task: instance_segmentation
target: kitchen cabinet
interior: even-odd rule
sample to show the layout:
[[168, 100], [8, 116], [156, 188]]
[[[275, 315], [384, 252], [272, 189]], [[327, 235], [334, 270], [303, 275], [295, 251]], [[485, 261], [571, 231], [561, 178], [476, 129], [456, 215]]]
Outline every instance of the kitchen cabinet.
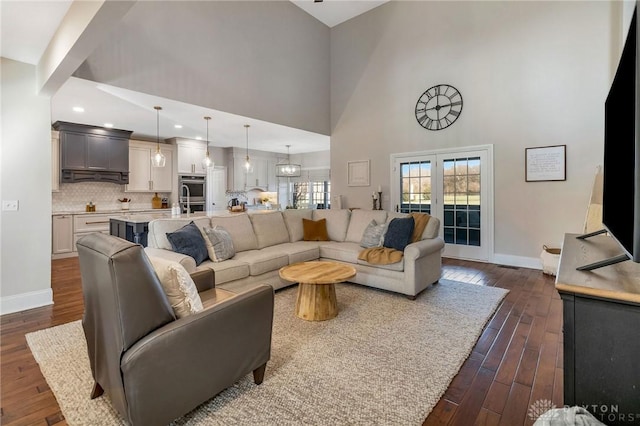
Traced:
[[276, 169], [277, 159], [273, 158], [268, 160], [267, 169], [267, 191], [272, 192], [278, 192], [278, 181], [276, 175]]
[[161, 152], [165, 155], [166, 163], [164, 167], [152, 167], [151, 160], [157, 149], [157, 144], [153, 143], [133, 140], [129, 142], [129, 183], [126, 185], [125, 192], [171, 192], [173, 187], [173, 182], [174, 172], [173, 163], [174, 147], [166, 144], [160, 144], [161, 148]]
[[53, 128], [59, 131], [60, 147], [60, 160], [61, 182], [105, 181], [124, 184], [128, 183], [129, 167], [129, 161], [128, 150], [130, 131], [110, 129], [63, 122], [55, 122]]
[[206, 170], [202, 166], [202, 161], [205, 157], [207, 148], [206, 146], [206, 142], [200, 141], [190, 141], [177, 140], [177, 152], [178, 174], [183, 175], [183, 174], [192, 175], [206, 175]]
[[73, 233], [73, 224], [72, 215], [54, 215], [52, 218], [52, 254], [57, 255], [75, 252]]
[[59, 192], [60, 182], [60, 154], [59, 131], [52, 131], [51, 136], [51, 176], [52, 192]]
[[114, 216], [116, 215], [102, 214], [88, 214], [84, 215], [73, 215], [73, 228], [74, 236], [73, 251], [77, 251], [76, 246], [76, 242], [85, 235], [95, 232], [99, 232], [107, 234], [109, 233], [110, 216]]
[[227, 162], [229, 166], [228, 171], [228, 189], [232, 191], [242, 191], [246, 189], [247, 175], [246, 169], [244, 166], [245, 159], [240, 157], [236, 155], [228, 158]]
[[226, 158], [228, 169], [228, 190], [233, 191], [244, 191], [253, 189], [257, 189], [265, 191], [277, 191], [278, 181], [276, 177], [275, 166], [278, 160], [277, 154], [263, 151], [250, 151], [249, 156], [252, 167], [249, 173], [246, 172], [245, 164], [246, 158], [246, 150], [238, 149], [229, 149], [226, 154]]
[[[275, 162], [273, 167], [274, 172], [270, 174], [270, 160], [266, 158], [256, 157], [250, 157], [251, 168], [248, 174], [244, 166], [246, 159], [246, 155], [242, 157], [236, 156], [233, 163], [234, 167], [234, 181], [235, 189], [242, 189], [249, 190], [254, 189], [269, 190], [272, 185], [275, 189]], [[235, 182], [239, 182], [241, 186], [239, 187]]]

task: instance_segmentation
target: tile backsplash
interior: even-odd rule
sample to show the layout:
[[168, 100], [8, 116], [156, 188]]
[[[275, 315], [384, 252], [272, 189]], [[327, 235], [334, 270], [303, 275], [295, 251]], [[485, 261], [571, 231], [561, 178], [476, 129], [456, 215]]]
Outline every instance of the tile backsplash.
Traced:
[[[87, 204], [91, 201], [96, 207], [96, 211], [113, 210], [120, 209], [121, 205], [118, 199], [131, 198], [130, 209], [150, 209], [155, 192], [143, 193], [128, 193], [124, 192], [124, 185], [119, 185], [111, 183], [93, 182], [83, 182], [81, 183], [60, 183], [59, 192], [52, 192], [52, 211], [84, 211]], [[160, 193], [159, 191], [158, 196], [169, 198], [169, 208], [172, 202], [170, 193]]]

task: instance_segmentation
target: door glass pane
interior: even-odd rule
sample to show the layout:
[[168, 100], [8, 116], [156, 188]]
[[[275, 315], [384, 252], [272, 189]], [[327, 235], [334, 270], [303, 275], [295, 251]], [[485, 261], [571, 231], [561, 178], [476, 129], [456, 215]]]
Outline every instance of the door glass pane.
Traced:
[[445, 242], [450, 244], [480, 246], [480, 200], [480, 157], [475, 157], [448, 159], [443, 161], [443, 169], [444, 221], [443, 225]]
[[400, 212], [406, 213], [417, 212], [431, 213], [431, 201], [432, 193], [431, 180], [432, 166], [431, 161], [416, 161], [412, 162], [401, 163], [400, 167], [401, 173], [400, 177], [401, 195]]

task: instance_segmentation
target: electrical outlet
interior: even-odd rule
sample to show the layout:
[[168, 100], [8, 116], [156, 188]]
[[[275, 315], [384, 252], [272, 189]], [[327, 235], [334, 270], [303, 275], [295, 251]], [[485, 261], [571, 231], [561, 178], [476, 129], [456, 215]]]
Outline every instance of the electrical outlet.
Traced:
[[18, 200], [3, 200], [2, 203], [2, 210], [5, 211], [18, 211], [18, 206], [19, 204]]

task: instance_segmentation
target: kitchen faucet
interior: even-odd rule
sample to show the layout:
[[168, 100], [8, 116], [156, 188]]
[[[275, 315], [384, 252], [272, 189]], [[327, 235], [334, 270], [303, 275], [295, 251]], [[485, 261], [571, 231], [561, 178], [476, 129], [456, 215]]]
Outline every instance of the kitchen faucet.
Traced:
[[186, 196], [187, 208], [187, 218], [190, 214], [190, 191], [187, 185], [183, 184], [181, 186], [181, 191], [182, 193], [182, 189], [186, 189], [187, 197]]

